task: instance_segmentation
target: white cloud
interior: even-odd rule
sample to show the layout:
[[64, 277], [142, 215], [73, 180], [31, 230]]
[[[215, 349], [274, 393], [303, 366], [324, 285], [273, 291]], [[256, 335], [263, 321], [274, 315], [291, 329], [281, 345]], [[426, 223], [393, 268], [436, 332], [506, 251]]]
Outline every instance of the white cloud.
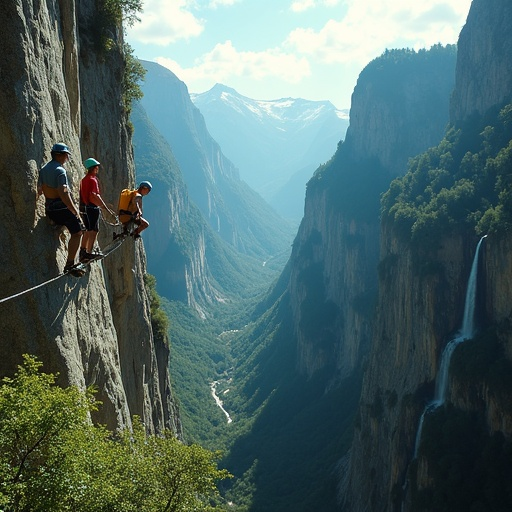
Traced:
[[183, 81], [188, 84], [192, 84], [201, 82], [228, 83], [235, 77], [248, 77], [255, 80], [262, 80], [266, 78], [277, 77], [289, 83], [296, 83], [310, 74], [310, 67], [307, 59], [298, 57], [292, 54], [288, 54], [276, 49], [272, 49], [262, 52], [238, 52], [230, 40], [226, 42], [215, 46], [212, 51], [204, 55], [196, 61], [194, 66], [189, 68], [182, 67], [175, 61], [163, 57], [155, 58], [156, 62], [170, 69]]
[[216, 8], [220, 6], [229, 6], [233, 5], [239, 1], [240, 0], [211, 0], [210, 4], [209, 5], [210, 8]]
[[332, 7], [338, 5], [342, 0], [296, 0], [291, 4], [290, 9], [294, 12], [302, 12], [312, 8], [325, 6], [326, 7]]
[[[145, 57], [167, 67], [195, 91], [205, 90], [218, 83], [250, 88], [273, 90], [288, 84], [293, 91], [319, 80], [325, 82], [325, 77], [339, 71], [338, 90], [348, 89], [335, 94], [345, 94], [353, 86], [351, 73], [359, 71], [386, 49], [409, 47], [414, 49], [427, 48], [438, 43], [456, 43], [472, 0], [430, 0], [426, 2], [414, 2], [407, 0], [280, 0], [298, 15], [288, 16], [289, 22], [305, 23], [283, 36], [281, 44], [260, 51], [240, 51], [244, 42], [243, 33], [237, 33], [237, 48], [228, 38], [194, 60], [185, 64], [184, 56], [172, 55], [172, 59], [165, 57], [168, 49], [162, 48], [161, 57]], [[240, 0], [145, 0], [142, 22], [129, 31], [131, 39], [141, 43], [152, 43], [164, 46], [181, 39], [190, 39], [202, 34], [206, 22], [195, 15], [202, 9], [205, 17], [212, 13], [213, 9], [231, 6], [237, 3], [244, 3]], [[308, 28], [309, 11], [314, 12], [316, 22], [328, 13], [333, 16], [319, 29]], [[225, 23], [231, 31], [232, 23]], [[333, 10], [325, 9], [336, 6]], [[347, 100], [340, 100], [341, 105]]]
[[141, 17], [141, 22], [128, 29], [129, 36], [133, 39], [145, 44], [154, 44], [162, 46], [166, 46], [180, 39], [187, 39], [198, 36], [203, 30], [204, 26], [204, 22], [194, 16], [190, 10], [193, 3], [189, 0], [174, 0], [170, 2], [167, 0], [145, 0], [143, 7], [144, 10]]
[[308, 9], [315, 7], [315, 1], [313, 0], [298, 0], [293, 2], [290, 8], [293, 12], [302, 12]]
[[414, 3], [409, 0], [382, 0], [378, 3], [372, 0], [348, 0], [348, 10], [344, 18], [340, 20], [330, 19], [319, 32], [306, 28], [299, 28], [291, 32], [286, 42], [286, 48], [294, 49], [300, 54], [313, 57], [327, 63], [343, 63], [358, 62], [364, 65], [379, 55], [387, 48], [427, 48], [439, 42], [443, 44], [456, 43], [472, 0], [432, 0], [428, 3]]

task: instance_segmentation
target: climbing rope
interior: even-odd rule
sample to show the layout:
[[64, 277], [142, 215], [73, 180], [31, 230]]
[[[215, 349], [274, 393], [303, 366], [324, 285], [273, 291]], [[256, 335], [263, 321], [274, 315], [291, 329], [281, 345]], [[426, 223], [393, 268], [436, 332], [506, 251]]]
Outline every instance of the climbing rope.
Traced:
[[[113, 215], [107, 212], [108, 216], [114, 219], [114, 221], [107, 220], [105, 217], [105, 213], [106, 212], [102, 211], [101, 218], [102, 222], [107, 225], [115, 227], [121, 225], [118, 215]], [[110, 210], [114, 212], [114, 207], [109, 203], [107, 205]]]
[[[104, 249], [101, 257], [96, 258], [86, 262], [78, 264], [79, 265], [87, 266], [94, 261], [99, 261], [103, 259], [109, 255], [122, 245], [124, 241], [129, 234], [123, 232], [123, 233], [116, 235], [113, 241], [108, 244]], [[57, 280], [68, 274], [70, 272], [63, 272], [58, 275], [48, 280], [41, 283], [30, 288], [13, 295], [0, 299], [0, 303], [13, 299], [39, 288], [49, 284], [52, 282]]]

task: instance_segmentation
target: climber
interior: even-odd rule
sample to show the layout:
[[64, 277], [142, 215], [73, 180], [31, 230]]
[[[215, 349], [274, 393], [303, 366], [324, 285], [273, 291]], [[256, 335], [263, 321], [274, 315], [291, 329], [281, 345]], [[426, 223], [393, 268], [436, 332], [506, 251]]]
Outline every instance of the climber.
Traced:
[[135, 240], [140, 238], [140, 233], [145, 229], [149, 227], [149, 222], [142, 217], [142, 198], [151, 192], [152, 186], [149, 181], [141, 181], [137, 190], [124, 189], [121, 193], [119, 201], [119, 221], [123, 224], [124, 234], [128, 234], [130, 223], [134, 223], [138, 227], [131, 234]]
[[103, 253], [100, 251], [93, 252], [93, 250], [97, 237], [99, 231], [100, 207], [104, 209], [115, 218], [115, 214], [106, 204], [100, 194], [99, 182], [97, 177], [101, 163], [93, 158], [89, 158], [85, 160], [84, 164], [87, 169], [87, 175], [81, 180], [80, 187], [80, 209], [82, 217], [86, 230], [82, 238], [79, 258], [80, 262], [84, 262], [103, 257]]
[[71, 153], [67, 145], [62, 143], [55, 143], [51, 150], [52, 160], [47, 163], [40, 169], [37, 186], [37, 198], [43, 193], [46, 199], [45, 210], [48, 218], [58, 225], [65, 226], [69, 231], [71, 236], [68, 245], [67, 261], [64, 268], [64, 272], [79, 277], [85, 273], [84, 269], [75, 268], [75, 260], [85, 228], [79, 215], [79, 211], [72, 198], [68, 182], [66, 169], [62, 166], [70, 159]]

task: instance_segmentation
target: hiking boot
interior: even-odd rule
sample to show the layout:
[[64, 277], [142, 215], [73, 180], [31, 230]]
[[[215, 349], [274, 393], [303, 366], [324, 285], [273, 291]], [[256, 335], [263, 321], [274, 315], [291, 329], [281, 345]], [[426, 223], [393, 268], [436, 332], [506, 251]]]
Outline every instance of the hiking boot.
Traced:
[[85, 269], [81, 268], [77, 268], [77, 266], [73, 263], [67, 263], [64, 268], [63, 273], [72, 275], [75, 277], [82, 277], [85, 273]]

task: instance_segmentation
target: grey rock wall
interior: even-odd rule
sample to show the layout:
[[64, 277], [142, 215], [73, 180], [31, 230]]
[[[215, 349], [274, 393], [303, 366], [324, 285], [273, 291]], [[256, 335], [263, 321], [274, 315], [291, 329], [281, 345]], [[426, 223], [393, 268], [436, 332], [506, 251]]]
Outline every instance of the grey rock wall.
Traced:
[[[0, 214], [3, 226], [0, 234], [1, 262], [0, 288], [4, 297], [56, 276], [65, 264], [68, 233], [51, 225], [44, 215], [44, 199], [35, 200], [38, 168], [50, 158], [50, 149], [54, 142], [64, 141], [71, 147], [72, 159], [66, 166], [75, 199], [85, 170], [81, 162], [92, 155], [103, 164], [100, 173], [103, 195], [107, 202], [116, 204], [119, 191], [134, 181], [134, 170], [131, 141], [121, 100], [121, 86], [124, 65], [122, 53], [115, 49], [104, 54], [98, 53], [92, 29], [98, 14], [93, 0], [57, 0], [41, 3], [24, 0], [14, 0], [0, 4], [0, 14], [9, 28], [0, 34], [0, 158], [0, 175], [4, 185], [0, 193]], [[90, 272], [83, 278], [64, 277], [32, 292], [1, 304], [2, 333], [0, 337], [0, 375], [12, 374], [23, 353], [36, 354], [43, 362], [45, 371], [59, 372], [61, 385], [73, 384], [82, 388], [95, 384], [103, 404], [95, 419], [111, 428], [130, 425], [133, 414], [140, 415], [150, 432], [167, 427], [179, 430], [179, 419], [172, 416], [173, 402], [166, 361], [158, 360], [169, 354], [155, 347], [150, 324], [148, 299], [144, 287], [145, 256], [142, 244], [135, 245], [131, 239], [102, 262], [92, 263]], [[112, 229], [102, 223], [99, 241], [103, 247], [112, 239]], [[122, 33], [110, 34], [117, 45], [122, 45]]]
[[468, 118], [473, 114], [484, 115], [489, 108], [512, 100], [512, 41], [508, 35], [512, 20], [512, 6], [509, 2], [502, 0], [473, 0], [468, 16], [467, 21], [460, 34], [458, 46], [458, 55], [456, 73], [456, 85], [452, 99], [450, 116], [453, 123], [458, 123]]

